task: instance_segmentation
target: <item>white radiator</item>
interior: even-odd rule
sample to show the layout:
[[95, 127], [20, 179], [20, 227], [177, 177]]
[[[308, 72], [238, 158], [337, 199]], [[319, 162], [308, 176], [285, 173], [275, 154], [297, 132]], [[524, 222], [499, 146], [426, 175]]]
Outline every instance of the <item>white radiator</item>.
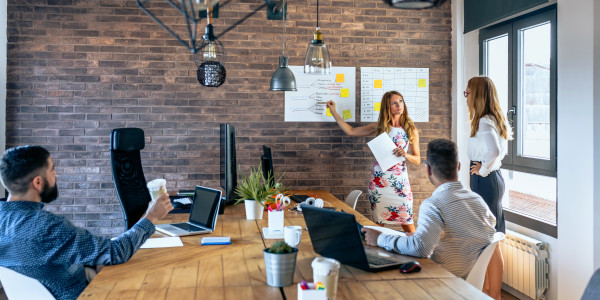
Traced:
[[541, 299], [549, 285], [549, 280], [548, 276], [549, 272], [547, 243], [537, 240], [506, 229], [506, 234], [505, 238], [501, 243], [501, 248], [504, 259], [503, 282], [516, 290], [533, 299]]

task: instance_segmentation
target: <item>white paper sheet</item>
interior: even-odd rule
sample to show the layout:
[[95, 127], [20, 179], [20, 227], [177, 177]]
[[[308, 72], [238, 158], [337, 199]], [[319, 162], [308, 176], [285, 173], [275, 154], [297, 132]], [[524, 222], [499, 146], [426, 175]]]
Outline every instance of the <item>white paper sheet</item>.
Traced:
[[379, 164], [381, 168], [385, 171], [395, 165], [404, 161], [404, 157], [398, 157], [394, 155], [393, 150], [397, 147], [391, 139], [388, 134], [384, 132], [372, 140], [368, 142], [368, 145]]
[[389, 228], [378, 226], [363, 226], [364, 228], [368, 228], [379, 231], [384, 234], [393, 235], [405, 236], [407, 235], [403, 232], [397, 231]]
[[184, 245], [179, 237], [165, 237], [163, 238], [151, 238], [146, 241], [141, 247], [142, 249], [155, 248], [176, 247], [181, 247]]

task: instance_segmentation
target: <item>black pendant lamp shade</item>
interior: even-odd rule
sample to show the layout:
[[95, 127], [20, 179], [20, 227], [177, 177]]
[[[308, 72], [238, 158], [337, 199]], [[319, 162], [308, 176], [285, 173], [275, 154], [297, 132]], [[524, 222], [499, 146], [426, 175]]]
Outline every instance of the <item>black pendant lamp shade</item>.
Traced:
[[279, 57], [279, 67], [272, 76], [270, 84], [270, 91], [297, 91], [295, 77], [292, 71], [288, 67], [288, 59], [285, 55], [285, 21], [286, 11], [287, 5], [286, 0], [280, 0], [273, 10], [275, 13], [283, 9], [283, 21], [282, 44], [282, 56]]
[[392, 6], [396, 8], [407, 9], [423, 9], [432, 7], [437, 5], [444, 1], [445, 0], [385, 0], [385, 2]]
[[288, 58], [285, 56], [279, 56], [279, 67], [272, 76], [270, 84], [270, 91], [297, 91], [295, 77], [292, 71], [288, 67]]

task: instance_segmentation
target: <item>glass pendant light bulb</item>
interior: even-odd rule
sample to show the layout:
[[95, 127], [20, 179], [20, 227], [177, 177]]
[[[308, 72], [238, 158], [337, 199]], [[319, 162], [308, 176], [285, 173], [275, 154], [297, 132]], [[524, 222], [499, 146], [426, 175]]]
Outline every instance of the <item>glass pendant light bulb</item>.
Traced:
[[327, 47], [325, 43], [322, 39], [322, 34], [319, 27], [317, 27], [314, 33], [314, 39], [310, 43], [306, 53], [304, 71], [305, 73], [318, 74], [331, 74], [331, 61]]

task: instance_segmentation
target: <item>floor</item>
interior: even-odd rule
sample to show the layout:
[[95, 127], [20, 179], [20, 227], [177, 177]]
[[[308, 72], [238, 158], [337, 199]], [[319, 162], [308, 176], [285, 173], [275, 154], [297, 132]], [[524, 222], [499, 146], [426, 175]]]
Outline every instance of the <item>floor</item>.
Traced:
[[504, 300], [519, 300], [518, 298], [509, 293], [504, 290], [502, 290], [501, 299]]

